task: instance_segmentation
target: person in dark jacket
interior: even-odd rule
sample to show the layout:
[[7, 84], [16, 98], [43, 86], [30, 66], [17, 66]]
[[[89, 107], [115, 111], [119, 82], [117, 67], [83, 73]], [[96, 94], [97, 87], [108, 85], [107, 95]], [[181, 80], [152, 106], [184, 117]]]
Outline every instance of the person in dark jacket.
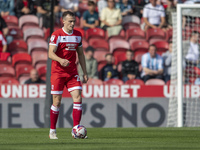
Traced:
[[17, 0], [15, 9], [16, 11], [16, 15], [18, 18], [22, 16], [23, 15], [32, 14], [36, 14], [36, 9], [34, 8], [34, 4], [33, 0]]
[[112, 78], [118, 79], [119, 77], [119, 73], [118, 73], [116, 65], [113, 64], [113, 58], [112, 54], [108, 53], [110, 54], [106, 54], [105, 59], [106, 57], [107, 64], [103, 67], [101, 71], [102, 75], [102, 79], [103, 81], [107, 81]]
[[126, 60], [122, 62], [122, 71], [123, 81], [126, 82], [128, 80], [135, 79], [137, 76], [139, 72], [139, 66], [137, 62], [133, 60], [133, 51], [129, 50], [127, 50], [126, 55], [127, 60], [126, 58]]
[[39, 78], [38, 71], [36, 69], [32, 69], [30, 73], [30, 79], [27, 80], [27, 82], [26, 80], [24, 84], [45, 84], [45, 81]]

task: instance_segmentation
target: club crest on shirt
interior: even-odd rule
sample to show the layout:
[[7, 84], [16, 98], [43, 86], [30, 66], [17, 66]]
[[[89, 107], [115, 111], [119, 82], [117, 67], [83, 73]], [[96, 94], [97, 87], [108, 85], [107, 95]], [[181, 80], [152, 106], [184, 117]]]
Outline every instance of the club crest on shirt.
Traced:
[[55, 38], [55, 35], [52, 35], [50, 40], [52, 41], [50, 42], [53, 42]]

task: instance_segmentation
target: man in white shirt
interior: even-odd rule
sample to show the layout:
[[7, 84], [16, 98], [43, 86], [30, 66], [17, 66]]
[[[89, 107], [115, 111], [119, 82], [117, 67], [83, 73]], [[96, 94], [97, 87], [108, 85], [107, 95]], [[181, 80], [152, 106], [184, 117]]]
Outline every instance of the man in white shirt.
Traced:
[[69, 11], [73, 11], [74, 13], [78, 12], [78, 10], [79, 0], [60, 0], [61, 12], [64, 12], [68, 10]]
[[158, 5], [156, 4], [157, 0], [150, 0], [150, 3], [146, 5], [145, 5], [143, 13], [143, 17], [145, 24], [145, 31], [146, 31], [150, 28], [162, 28], [165, 23], [165, 11], [162, 5]]
[[188, 50], [187, 54], [185, 58], [186, 58], [186, 64], [190, 63], [197, 64], [199, 61], [199, 44], [198, 46], [199, 33], [197, 31], [193, 31], [191, 35], [190, 42], [189, 44], [183, 44], [183, 48], [186, 49], [188, 48]]

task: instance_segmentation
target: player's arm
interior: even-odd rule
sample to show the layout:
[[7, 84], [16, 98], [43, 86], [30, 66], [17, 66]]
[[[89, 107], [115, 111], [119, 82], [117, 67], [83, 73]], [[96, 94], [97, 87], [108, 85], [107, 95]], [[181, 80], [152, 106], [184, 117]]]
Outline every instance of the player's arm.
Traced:
[[61, 65], [61, 66], [65, 67], [69, 65], [69, 61], [67, 59], [63, 59], [57, 56], [55, 53], [57, 50], [57, 46], [55, 45], [49, 45], [49, 58], [60, 63]]
[[77, 51], [78, 55], [79, 62], [83, 72], [83, 77], [84, 81], [82, 81], [86, 83], [88, 79], [86, 68], [85, 55], [84, 57], [83, 48], [82, 47], [78, 47]]

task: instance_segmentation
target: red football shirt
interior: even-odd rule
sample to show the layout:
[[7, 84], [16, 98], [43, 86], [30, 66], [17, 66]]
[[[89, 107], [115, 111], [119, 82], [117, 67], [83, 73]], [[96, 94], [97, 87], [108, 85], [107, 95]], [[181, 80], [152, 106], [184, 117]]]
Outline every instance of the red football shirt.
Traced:
[[66, 59], [70, 62], [69, 66], [65, 67], [61, 66], [59, 62], [52, 60], [51, 70], [51, 74], [57, 74], [60, 76], [66, 76], [66, 74], [64, 73], [71, 74], [77, 74], [77, 68], [75, 63], [76, 61], [76, 51], [78, 47], [82, 47], [82, 37], [80, 32], [76, 30], [72, 30], [74, 31], [70, 34], [65, 31], [64, 28], [62, 28], [52, 33], [49, 44], [57, 46], [57, 50], [55, 54], [59, 57], [65, 59]]

